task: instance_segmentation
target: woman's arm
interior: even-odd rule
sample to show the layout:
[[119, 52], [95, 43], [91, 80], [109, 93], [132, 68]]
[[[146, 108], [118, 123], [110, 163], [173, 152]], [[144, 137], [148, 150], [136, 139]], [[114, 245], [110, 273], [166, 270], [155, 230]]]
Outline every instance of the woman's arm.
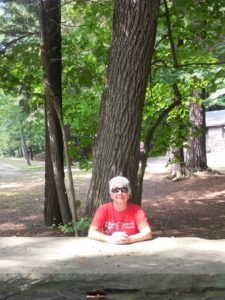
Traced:
[[146, 227], [141, 228], [139, 232], [139, 233], [129, 236], [128, 235], [128, 239], [126, 243], [127, 244], [129, 244], [142, 241], [148, 240], [152, 239], [152, 234], [150, 226], [146, 226]]
[[93, 225], [91, 225], [88, 233], [88, 237], [95, 240], [100, 241], [106, 242], [114, 244], [127, 244], [129, 239], [128, 235], [124, 232], [115, 232], [111, 235], [106, 235], [97, 227]]
[[126, 233], [122, 232], [116, 232], [110, 236], [106, 235], [102, 232], [95, 226], [91, 225], [89, 230], [88, 237], [95, 240], [100, 241], [107, 242], [115, 244], [129, 244], [142, 241], [151, 239], [152, 235], [150, 227], [147, 226], [142, 228], [139, 233], [129, 236]]
[[97, 227], [93, 225], [91, 225], [89, 229], [88, 236], [89, 238], [99, 241], [107, 242], [111, 242], [110, 240], [110, 236], [106, 235]]

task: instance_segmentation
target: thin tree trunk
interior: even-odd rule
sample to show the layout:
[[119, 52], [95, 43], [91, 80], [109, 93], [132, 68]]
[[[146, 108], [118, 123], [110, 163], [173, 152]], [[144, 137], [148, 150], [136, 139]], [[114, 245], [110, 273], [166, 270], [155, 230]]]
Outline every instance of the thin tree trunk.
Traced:
[[153, 124], [149, 124], [149, 126], [145, 140], [145, 152], [141, 160], [140, 160], [138, 176], [138, 199], [141, 199], [142, 195], [143, 182], [145, 171], [147, 164], [148, 154], [149, 156], [151, 142], [154, 135], [154, 133], [157, 128], [161, 123], [168, 115], [174, 108], [181, 104], [181, 100], [180, 97], [177, 97], [177, 100], [172, 103], [166, 108], [161, 112], [158, 118]]
[[33, 160], [33, 152], [32, 147], [29, 147], [29, 150], [30, 160], [34, 161]]
[[63, 137], [64, 151], [65, 158], [66, 162], [68, 177], [69, 183], [69, 187], [70, 195], [68, 195], [70, 211], [72, 216], [72, 220], [74, 221], [74, 226], [75, 236], [78, 237], [79, 233], [76, 227], [76, 224], [78, 220], [77, 212], [76, 207], [76, 201], [74, 185], [73, 180], [72, 171], [69, 154], [67, 137], [66, 134], [66, 129], [65, 129], [63, 117], [61, 107], [60, 107], [58, 98], [54, 96], [52, 89], [48, 90], [49, 95], [51, 95], [52, 100], [60, 125]]
[[97, 145], [94, 152], [93, 171], [86, 209], [86, 213], [91, 216], [102, 202], [109, 202], [108, 183], [109, 179], [115, 176], [120, 175], [127, 177], [130, 181], [132, 189], [132, 196], [131, 201], [140, 203], [140, 199], [137, 198], [137, 182], [139, 159], [139, 148], [142, 114], [148, 78], [150, 70], [150, 65], [154, 47], [158, 13], [159, 9], [159, 0], [155, 0], [151, 1], [147, 0], [138, 1], [132, 0], [114, 0], [113, 28], [109, 62], [107, 72], [107, 77], [101, 101], [99, 125], [97, 139]]
[[[54, 97], [58, 99], [60, 107], [62, 104], [61, 79], [62, 72], [61, 53], [61, 32], [60, 28], [61, 22], [60, 0], [39, 0], [40, 15], [41, 35], [41, 53], [44, 75], [44, 79], [46, 99], [46, 118], [49, 137], [48, 136], [50, 148], [52, 168], [49, 169], [53, 171], [53, 174], [55, 183], [51, 187], [56, 187], [58, 201], [60, 207], [60, 211], [64, 224], [68, 223], [71, 219], [71, 215], [64, 181], [63, 147], [62, 140], [62, 134], [56, 111], [53, 104], [52, 96], [49, 92], [50, 89], [54, 93]], [[54, 201], [51, 196], [46, 194], [45, 205], [54, 205]], [[46, 185], [50, 179], [46, 177]], [[45, 189], [46, 192], [50, 192], [50, 189]], [[49, 207], [48, 211], [52, 208]]]
[[175, 149], [171, 150], [170, 155], [170, 160], [172, 161], [171, 168], [171, 178], [173, 178], [176, 182], [176, 180], [180, 180], [182, 177], [183, 179], [186, 174], [186, 166], [184, 160], [184, 151], [183, 147], [182, 147]]
[[[57, 192], [56, 187], [54, 176], [53, 166], [52, 162], [50, 145], [48, 128], [47, 123], [47, 116], [46, 118], [45, 127], [46, 131], [45, 138], [45, 188], [44, 195], [45, 193], [44, 214], [44, 218], [46, 226], [57, 225], [61, 223], [62, 223], [62, 217], [60, 209], [59, 201]], [[63, 148], [61, 147], [61, 142], [59, 145], [59, 149]], [[45, 111], [47, 115], [47, 107]]]
[[[185, 165], [183, 147], [180, 147], [176, 149], [170, 149], [170, 159], [172, 162], [171, 169], [171, 173], [172, 177], [174, 177], [179, 180], [182, 177], [186, 174], [186, 169]], [[176, 70], [177, 69], [179, 68], [179, 64], [176, 51], [176, 48], [182, 45], [183, 41], [179, 39], [177, 46], [175, 45], [173, 35], [171, 23], [171, 19], [167, 0], [163, 0], [164, 5], [165, 9], [165, 13], [167, 26], [167, 30], [169, 42], [170, 44], [171, 54], [173, 62], [173, 66]], [[172, 87], [173, 87], [174, 94], [177, 100], [181, 103], [182, 99], [182, 96], [177, 83], [174, 83]], [[183, 125], [182, 122], [182, 118], [181, 120], [178, 114], [179, 122], [179, 134], [176, 138], [182, 142], [182, 137], [180, 133], [181, 133]]]
[[31, 165], [30, 159], [27, 146], [26, 140], [22, 126], [21, 127], [21, 141], [23, 152], [24, 158], [26, 159], [27, 165]]

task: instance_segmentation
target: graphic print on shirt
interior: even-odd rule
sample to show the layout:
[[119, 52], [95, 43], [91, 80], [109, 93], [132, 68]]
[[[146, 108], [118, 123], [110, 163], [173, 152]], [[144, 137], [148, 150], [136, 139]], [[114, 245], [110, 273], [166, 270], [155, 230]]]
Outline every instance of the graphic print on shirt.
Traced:
[[120, 231], [126, 231], [126, 229], [134, 229], [135, 227], [135, 223], [133, 222], [127, 223], [120, 221], [115, 223], [109, 222], [105, 222], [104, 227], [104, 232], [106, 235], [110, 235], [114, 232], [118, 231], [122, 232]]

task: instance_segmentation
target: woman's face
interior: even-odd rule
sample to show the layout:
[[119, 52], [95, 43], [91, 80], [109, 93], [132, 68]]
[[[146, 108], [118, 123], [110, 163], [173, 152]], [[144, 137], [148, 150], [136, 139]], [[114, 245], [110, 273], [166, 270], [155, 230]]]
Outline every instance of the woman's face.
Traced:
[[123, 182], [119, 181], [115, 183], [112, 189], [110, 194], [113, 201], [116, 205], [122, 205], [126, 206], [129, 196], [129, 192], [127, 187], [124, 186]]

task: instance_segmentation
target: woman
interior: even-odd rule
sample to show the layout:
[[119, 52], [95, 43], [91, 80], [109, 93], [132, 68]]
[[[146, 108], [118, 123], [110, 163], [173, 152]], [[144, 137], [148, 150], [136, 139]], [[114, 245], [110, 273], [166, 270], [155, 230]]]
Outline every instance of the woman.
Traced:
[[112, 178], [109, 182], [109, 189], [110, 195], [113, 201], [112, 202], [101, 205], [97, 210], [90, 227], [88, 237], [97, 240], [111, 243], [116, 244], [128, 244], [142, 241], [147, 240], [152, 238], [151, 229], [145, 214], [142, 208], [135, 204], [127, 202], [130, 194], [130, 188], [128, 179], [124, 177], [119, 176]]

